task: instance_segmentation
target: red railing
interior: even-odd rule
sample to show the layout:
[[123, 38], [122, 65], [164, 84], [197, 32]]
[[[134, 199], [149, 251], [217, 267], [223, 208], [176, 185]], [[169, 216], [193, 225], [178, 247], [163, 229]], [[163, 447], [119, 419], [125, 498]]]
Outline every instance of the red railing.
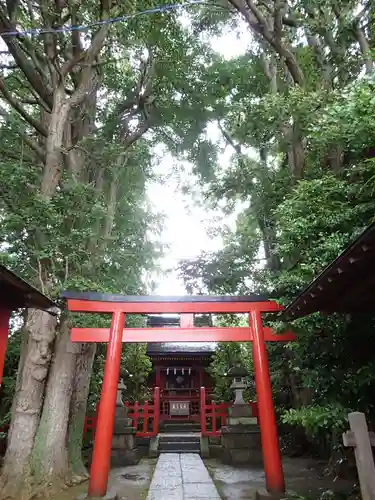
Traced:
[[[229, 409], [232, 405], [232, 403], [215, 403], [212, 401], [207, 404], [207, 396], [205, 387], [202, 387], [200, 391], [200, 414], [201, 430], [202, 436], [221, 436], [221, 427], [224, 426], [228, 417]], [[252, 416], [258, 418], [258, 410], [256, 401], [249, 403], [252, 409]]]
[[86, 415], [84, 425], [83, 434], [84, 438], [86, 436], [87, 432], [91, 432], [93, 436], [94, 434], [96, 429], [97, 421], [98, 407], [97, 407], [95, 416], [93, 417], [87, 417]]
[[128, 418], [132, 420], [132, 425], [136, 430], [136, 436], [141, 437], [152, 437], [157, 435], [159, 431], [160, 395], [160, 391], [159, 387], [155, 387], [153, 401], [151, 404], [148, 402], [142, 403], [136, 402], [133, 404], [126, 402], [125, 405], [128, 409]]
[[[148, 402], [142, 403], [136, 402], [132, 404], [126, 401], [125, 405], [128, 410], [128, 417], [132, 422], [132, 426], [136, 428], [136, 436], [141, 437], [152, 437], [157, 435], [159, 431], [160, 399], [160, 389], [156, 386], [154, 390], [152, 403]], [[83, 436], [85, 436], [88, 432], [92, 432], [94, 434], [97, 426], [98, 404], [96, 409], [96, 413], [94, 417], [86, 417], [85, 420]]]

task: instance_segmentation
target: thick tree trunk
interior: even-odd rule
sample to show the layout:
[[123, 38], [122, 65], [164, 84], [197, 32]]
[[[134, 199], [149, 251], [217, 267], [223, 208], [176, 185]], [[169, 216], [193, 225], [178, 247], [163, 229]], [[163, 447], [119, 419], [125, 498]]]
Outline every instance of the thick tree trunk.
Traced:
[[303, 175], [304, 162], [305, 158], [305, 154], [303, 140], [301, 136], [299, 124], [294, 119], [293, 125], [291, 129], [290, 142], [290, 148], [288, 154], [289, 163], [293, 174], [296, 179], [300, 179]]
[[[276, 232], [272, 222], [272, 215], [270, 209], [269, 202], [266, 196], [264, 194], [260, 196], [258, 203], [255, 204], [259, 206], [258, 215], [258, 226], [261, 231], [264, 249], [267, 262], [267, 269], [268, 269], [274, 272], [280, 270], [281, 266], [279, 258], [276, 252], [276, 240], [277, 242]], [[266, 194], [271, 186], [270, 174], [268, 170], [268, 153], [267, 149], [263, 148], [260, 151], [260, 156], [261, 160], [258, 172], [259, 179], [265, 190]]]
[[264, 220], [262, 221], [258, 218], [258, 224], [260, 229], [262, 233], [262, 237], [267, 264], [267, 269], [268, 269], [274, 272], [280, 271], [281, 267], [280, 261], [277, 255], [275, 250], [276, 244], [276, 232], [270, 223], [271, 220], [270, 215], [265, 214]]
[[51, 480], [55, 483], [66, 481], [70, 474], [67, 446], [67, 434], [69, 419], [70, 403], [73, 390], [73, 384], [76, 368], [77, 356], [80, 351], [80, 344], [73, 344], [70, 340], [70, 328], [66, 315], [61, 322], [56, 342], [55, 351], [50, 370], [42, 414], [33, 450], [32, 466], [35, 477], [44, 481]]
[[330, 166], [335, 173], [339, 173], [340, 172], [343, 165], [344, 156], [344, 152], [342, 147], [338, 146], [332, 148], [328, 156], [328, 161]]
[[82, 445], [84, 424], [86, 413], [92, 367], [96, 351], [96, 344], [81, 344], [81, 354], [77, 357], [75, 381], [71, 400], [68, 433], [68, 450], [70, 465], [73, 475], [72, 481], [76, 483], [88, 477], [87, 471], [82, 459]]
[[104, 252], [109, 240], [110, 236], [112, 232], [115, 215], [116, 211], [118, 184], [118, 172], [117, 170], [112, 173], [113, 176], [111, 180], [107, 203], [107, 213], [104, 222], [103, 233], [101, 239], [101, 243], [100, 248], [102, 252]]
[[[23, 485], [25, 477], [35, 470], [41, 479], [55, 481], [55, 476], [65, 478], [69, 468], [67, 436], [70, 407], [79, 346], [73, 346], [69, 337], [69, 329], [64, 317], [54, 351], [52, 345], [56, 335], [57, 319], [43, 312], [31, 310], [27, 325], [29, 332], [21, 357], [19, 368], [18, 386], [12, 413], [12, 420], [4, 466], [3, 480], [9, 492]], [[53, 198], [61, 181], [61, 174], [64, 167], [63, 160], [67, 153], [64, 149], [64, 134], [68, 126], [74, 128], [69, 137], [75, 146], [94, 125], [95, 112], [88, 119], [82, 116], [82, 105], [88, 102], [87, 106], [95, 111], [95, 98], [92, 94], [100, 80], [96, 66], [97, 60], [110, 26], [104, 24], [95, 33], [90, 44], [83, 53], [84, 63], [69, 58], [59, 65], [64, 55], [62, 51], [60, 60], [56, 58], [58, 46], [56, 40], [47, 35], [44, 40], [44, 53], [35, 58], [24, 55], [23, 44], [15, 39], [9, 42], [9, 51], [31, 85], [31, 93], [39, 95], [43, 101], [39, 108], [45, 110], [45, 120], [38, 123], [23, 112], [18, 102], [8, 102], [22, 117], [26, 116], [43, 137], [39, 142], [45, 150], [43, 170], [39, 190], [43, 199], [47, 202]], [[51, 261], [47, 258], [39, 262], [40, 284], [45, 286], [54, 271]], [[46, 25], [59, 24], [59, 9], [41, 7]], [[69, 155], [74, 157], [69, 166], [72, 177], [79, 177], [77, 167], [84, 164], [81, 151]], [[42, 227], [37, 229], [35, 241], [37, 251], [44, 247], [45, 237]], [[101, 5], [102, 20], [108, 19], [111, 2]], [[6, 31], [13, 27], [3, 11], [1, 17]], [[77, 75], [75, 91], [67, 92], [66, 88], [71, 87], [72, 75]], [[73, 124], [69, 119], [72, 107], [77, 118]], [[43, 66], [43, 79], [39, 77], [39, 64]], [[56, 353], [51, 365], [52, 352]], [[80, 70], [77, 62], [83, 63]], [[69, 43], [65, 49], [68, 53]]]
[[46, 157], [41, 188], [42, 194], [44, 198], [49, 199], [54, 195], [61, 176], [62, 162], [62, 148], [64, 132], [70, 109], [70, 103], [65, 98], [65, 92], [63, 84], [54, 92], [54, 97], [53, 108], [49, 120], [48, 135], [46, 141]]
[[288, 376], [289, 386], [291, 391], [293, 408], [299, 408], [301, 407], [300, 394], [299, 392], [295, 374], [293, 372], [289, 372]]
[[[17, 395], [19, 392], [22, 385], [22, 379], [25, 361], [27, 355], [28, 347], [29, 333], [26, 327], [27, 323], [28, 314], [28, 310], [25, 310], [23, 327], [21, 343], [20, 350], [20, 357], [18, 365], [17, 376], [14, 394]], [[16, 409], [16, 402], [18, 398], [14, 397], [12, 402], [11, 415], [11, 422], [13, 422]], [[9, 430], [7, 439], [10, 443], [11, 437], [12, 426]]]
[[303, 175], [304, 164], [305, 158], [304, 141], [301, 136], [300, 129], [298, 122], [294, 121], [293, 120], [293, 124], [285, 123], [280, 127], [280, 130], [283, 135], [283, 139], [287, 144], [287, 148], [286, 152], [289, 166], [291, 173], [295, 179], [300, 179]]
[[22, 488], [30, 473], [29, 465], [34, 443], [35, 436], [37, 432], [43, 400], [45, 386], [52, 353], [52, 345], [55, 337], [57, 321], [57, 317], [39, 310], [29, 309], [25, 335], [29, 335], [24, 357], [20, 361], [19, 390], [15, 396], [14, 409], [3, 471], [3, 481], [4, 489], [2, 494], [17, 495], [17, 491]]

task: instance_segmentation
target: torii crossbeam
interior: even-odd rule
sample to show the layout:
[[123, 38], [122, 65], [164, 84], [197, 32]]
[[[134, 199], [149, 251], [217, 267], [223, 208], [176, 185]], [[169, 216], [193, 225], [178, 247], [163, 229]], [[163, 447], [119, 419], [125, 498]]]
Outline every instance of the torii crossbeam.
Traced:
[[[110, 467], [111, 447], [115, 413], [117, 387], [119, 378], [122, 342], [223, 342], [252, 342], [253, 358], [263, 455], [267, 489], [271, 492], [281, 493], [285, 491], [284, 477], [279, 446], [265, 341], [281, 341], [285, 342], [295, 340], [294, 333], [288, 332], [279, 336], [271, 329], [263, 326], [261, 313], [282, 311], [282, 307], [275, 302], [259, 296], [238, 297], [234, 296], [188, 296], [182, 297], [128, 296], [93, 293], [63, 292], [62, 297], [67, 299], [69, 312], [106, 313], [113, 315], [110, 329], [96, 328], [72, 328], [71, 338], [73, 342], [108, 342], [101, 397], [99, 407], [93, 454], [89, 487], [89, 497], [102, 497], [106, 494]], [[150, 314], [153, 313], [181, 313], [180, 328], [125, 328], [125, 314]], [[248, 313], [249, 323], [247, 327], [194, 327], [194, 314]]]

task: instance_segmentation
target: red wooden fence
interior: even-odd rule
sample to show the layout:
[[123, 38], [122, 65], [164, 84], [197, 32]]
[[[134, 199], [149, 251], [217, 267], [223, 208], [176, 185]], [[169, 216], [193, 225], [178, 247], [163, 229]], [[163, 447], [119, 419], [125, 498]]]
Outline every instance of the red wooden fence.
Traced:
[[[132, 421], [132, 426], [136, 428], [136, 436], [143, 437], [152, 437], [157, 435], [159, 431], [160, 412], [161, 404], [159, 387], [155, 387], [154, 390], [152, 403], [147, 402], [143, 403], [136, 402], [133, 404], [126, 402], [125, 405], [128, 409], [128, 416]], [[201, 432], [203, 436], [221, 436], [221, 428], [226, 422], [228, 415], [228, 411], [233, 403], [214, 403], [211, 399], [211, 391], [206, 391], [205, 387], [200, 388], [200, 397], [199, 408], [201, 427]], [[97, 422], [98, 406], [94, 417], [85, 417], [84, 430], [83, 434], [85, 437], [88, 432], [95, 433]], [[256, 401], [249, 404], [252, 408], [252, 416], [258, 418], [258, 409]], [[4, 425], [0, 432], [7, 433], [9, 425]], [[206, 399], [210, 400], [209, 404]]]
[[154, 387], [154, 395], [152, 405], [148, 402], [142, 403], [136, 402], [133, 404], [126, 402], [125, 405], [128, 409], [128, 416], [132, 421], [132, 426], [136, 428], [136, 436], [143, 437], [152, 437], [157, 435], [159, 431], [160, 396], [160, 391], [159, 387]]
[[[148, 402], [142, 403], [136, 402], [132, 404], [126, 401], [125, 405], [128, 410], [128, 418], [131, 419], [132, 427], [136, 428], [136, 436], [143, 437], [152, 437], [157, 435], [159, 431], [159, 418], [160, 396], [160, 389], [156, 386], [154, 390], [152, 403]], [[84, 431], [83, 435], [90, 431], [94, 434], [96, 428], [99, 403], [96, 409], [96, 413], [94, 417], [85, 417]]]
[[[221, 436], [221, 427], [225, 425], [228, 416], [229, 410], [233, 403], [215, 403], [213, 402], [207, 403], [206, 387], [202, 387], [200, 391], [200, 412], [201, 430], [202, 436]], [[258, 418], [258, 408], [256, 402], [251, 402], [250, 405], [252, 409], [252, 416]]]
[[84, 425], [83, 434], [84, 438], [86, 436], [87, 432], [91, 432], [92, 434], [93, 435], [95, 431], [97, 423], [98, 407], [97, 405], [95, 416], [93, 417], [87, 417], [86, 415]]

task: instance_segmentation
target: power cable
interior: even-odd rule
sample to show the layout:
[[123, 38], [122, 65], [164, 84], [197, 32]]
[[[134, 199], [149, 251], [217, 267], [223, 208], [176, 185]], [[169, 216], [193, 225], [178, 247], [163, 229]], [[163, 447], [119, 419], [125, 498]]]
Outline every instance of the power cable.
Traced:
[[[177, 4], [170, 4], [153, 8], [138, 12], [134, 14], [126, 15], [121, 16], [104, 20], [95, 21], [84, 25], [65, 26], [55, 29], [43, 27], [39, 28], [33, 28], [26, 30], [6, 31], [1, 33], [1, 37], [16, 36], [40, 35], [47, 33], [62, 33], [76, 31], [85, 31], [91, 28], [109, 24], [113, 24], [126, 21], [141, 16], [181, 9], [197, 5], [209, 5], [213, 8], [213, 5], [207, 3], [207, 1], [201, 0], [191, 0], [188, 2]], [[215, 5], [216, 8], [226, 8], [218, 5]]]

